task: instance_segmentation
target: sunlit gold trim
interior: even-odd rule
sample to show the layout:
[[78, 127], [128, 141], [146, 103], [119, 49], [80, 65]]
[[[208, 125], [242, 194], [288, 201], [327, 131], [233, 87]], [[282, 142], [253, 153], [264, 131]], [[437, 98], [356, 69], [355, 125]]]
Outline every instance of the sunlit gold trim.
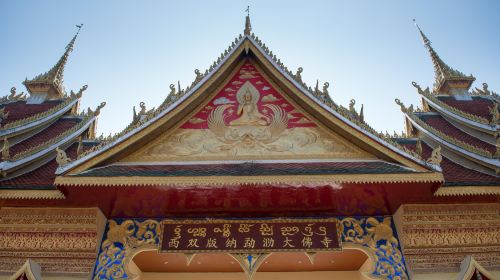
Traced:
[[174, 186], [182, 186], [199, 185], [203, 186], [212, 185], [265, 185], [274, 184], [297, 185], [324, 184], [361, 183], [426, 183], [443, 182], [444, 179], [441, 173], [414, 173], [410, 174], [351, 174], [347, 175], [343, 174], [339, 175], [301, 175], [287, 176], [283, 175], [273, 176], [211, 176], [189, 177], [163, 177], [141, 176], [117, 177], [94, 177], [60, 176], [55, 179], [55, 185], [76, 186], [151, 186], [155, 185]]
[[0, 199], [64, 199], [65, 197], [63, 193], [58, 190], [0, 190]]
[[500, 186], [459, 186], [455, 187], [441, 187], [436, 191], [435, 196], [456, 196], [479, 195], [500, 195]]

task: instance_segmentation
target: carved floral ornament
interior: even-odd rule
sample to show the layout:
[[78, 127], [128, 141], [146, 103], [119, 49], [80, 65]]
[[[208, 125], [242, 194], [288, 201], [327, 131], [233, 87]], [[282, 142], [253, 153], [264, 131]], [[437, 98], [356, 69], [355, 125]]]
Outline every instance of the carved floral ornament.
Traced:
[[[408, 279], [407, 273], [400, 248], [391, 217], [369, 217], [353, 218], [338, 218], [340, 238], [344, 247], [353, 247], [363, 250], [372, 260], [372, 271], [368, 277], [386, 279]], [[107, 233], [101, 247], [94, 274], [93, 279], [137, 279], [128, 269], [128, 265], [135, 255], [142, 251], [159, 249], [161, 235], [161, 220], [109, 220]], [[271, 254], [263, 254], [254, 253], [250, 254], [230, 254], [242, 267], [248, 278], [251, 279], [264, 259]], [[193, 254], [186, 254], [187, 264], [193, 259]], [[315, 252], [307, 252], [309, 259], [313, 261]]]

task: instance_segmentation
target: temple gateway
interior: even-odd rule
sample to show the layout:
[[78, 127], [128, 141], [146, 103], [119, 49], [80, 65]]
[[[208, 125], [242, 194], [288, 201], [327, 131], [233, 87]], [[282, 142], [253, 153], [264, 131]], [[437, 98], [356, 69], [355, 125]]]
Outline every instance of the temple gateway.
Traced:
[[96, 123], [104, 104], [82, 111], [78, 106], [88, 86], [67, 93], [63, 85], [64, 69], [78, 35], [73, 37], [59, 60], [48, 72], [25, 80], [26, 95], [13, 87], [10, 94], [0, 98], [1, 173], [0, 186], [0, 279], [145, 279], [241, 279], [419, 279], [481, 280], [500, 279], [500, 127], [499, 96], [490, 90], [486, 83], [473, 88], [474, 78], [450, 67], [439, 56], [424, 33], [418, 30], [434, 66], [435, 83], [431, 88], [412, 83], [422, 102], [420, 106], [406, 105], [396, 99], [406, 125], [403, 136], [377, 132], [366, 121], [362, 108], [353, 99], [347, 108], [339, 105], [330, 96], [328, 82], [308, 86], [301, 78], [302, 69], [290, 71], [251, 30], [250, 17], [246, 16], [245, 29], [206, 71], [196, 70], [193, 83], [185, 89], [173, 84], [164, 101], [151, 110], [141, 103], [128, 127], [110, 137], [96, 137]]

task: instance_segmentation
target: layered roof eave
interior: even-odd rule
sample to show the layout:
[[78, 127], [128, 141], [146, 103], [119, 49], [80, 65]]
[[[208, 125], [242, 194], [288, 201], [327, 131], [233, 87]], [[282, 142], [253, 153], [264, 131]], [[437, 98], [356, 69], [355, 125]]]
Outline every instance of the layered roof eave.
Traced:
[[75, 97], [77, 98], [73, 98], [68, 102], [63, 104], [63, 106], [56, 106], [56, 110], [52, 113], [52, 108], [48, 110], [21, 120], [16, 122], [17, 125], [3, 126], [5, 127], [0, 129], [0, 137], [10, 137], [24, 132], [47, 123], [61, 116], [70, 110], [80, 100], [80, 96]]
[[11, 200], [18, 199], [42, 199], [46, 200], [59, 199], [65, 199], [65, 195], [61, 191], [56, 189], [52, 190], [22, 190], [14, 189], [10, 190], [2, 189], [0, 191], [0, 199], [7, 199]]
[[498, 159], [485, 157], [458, 146], [443, 139], [437, 135], [427, 129], [418, 123], [411, 115], [406, 112], [404, 112], [405, 117], [410, 121], [412, 125], [437, 142], [442, 145], [456, 152], [461, 154], [465, 157], [475, 159], [476, 162], [482, 162], [486, 164], [492, 168], [500, 168], [500, 162]]
[[434, 183], [442, 181], [442, 176], [438, 173], [403, 173], [401, 174], [349, 174], [325, 176], [325, 175], [262, 176], [214, 176], [192, 177], [168, 177], [146, 176], [135, 176], [137, 177], [123, 176], [101, 177], [60, 176], [56, 177], [54, 185], [59, 186], [121, 186], [125, 187], [130, 186], [184, 186], [220, 186], [253, 185], [283, 185], [298, 186], [315, 184], [320, 185], [359, 184], [409, 183]]
[[500, 124], [491, 124], [485, 119], [459, 110], [448, 105], [436, 98], [426, 90], [422, 90], [418, 84], [414, 83], [413, 84], [417, 89], [420, 96], [434, 108], [440, 112], [448, 116], [453, 119], [462, 123], [470, 127], [474, 128], [493, 134], [500, 129]]
[[436, 196], [460, 196], [483, 195], [500, 195], [500, 186], [454, 186], [450, 187], [446, 186], [441, 186], [435, 193]]
[[427, 170], [440, 172], [441, 170], [439, 166], [424, 161], [415, 157], [388, 143], [379, 137], [367, 131], [355, 123], [343, 116], [332, 108], [323, 103], [306, 90], [269, 55], [267, 53], [254, 38], [253, 35], [240, 35], [240, 39], [236, 41], [227, 53], [213, 69], [204, 76], [192, 87], [187, 92], [174, 102], [155, 115], [138, 126], [124, 133], [106, 144], [99, 149], [92, 151], [78, 159], [58, 168], [55, 174], [61, 175], [70, 171], [80, 169], [79, 166], [83, 165], [88, 161], [101, 155], [107, 152], [128, 140], [175, 109], [198, 90], [209, 80], [231, 59], [233, 59], [243, 51], [248, 52], [250, 48], [256, 49], [266, 60], [269, 63], [279, 72], [298, 90], [322, 108], [338, 119], [391, 152]]
[[58, 141], [52, 143], [33, 153], [29, 154], [25, 156], [21, 156], [20, 158], [7, 161], [0, 162], [0, 171], [7, 172], [17, 168], [31, 162], [35, 161], [39, 158], [44, 156], [50, 152], [54, 151], [57, 148], [62, 146], [66, 144], [72, 139], [76, 138], [88, 129], [91, 125], [96, 120], [97, 116], [92, 116], [87, 119], [83, 121], [75, 131], [63, 137]]

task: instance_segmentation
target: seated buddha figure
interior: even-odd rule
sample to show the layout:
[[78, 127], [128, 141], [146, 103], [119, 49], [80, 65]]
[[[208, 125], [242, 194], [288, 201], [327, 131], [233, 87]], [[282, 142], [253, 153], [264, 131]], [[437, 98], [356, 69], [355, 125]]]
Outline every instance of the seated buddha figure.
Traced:
[[257, 92], [251, 92], [248, 87], [244, 92], [242, 91], [238, 92], [237, 96], [238, 104], [239, 102], [237, 113], [239, 117], [234, 120], [230, 122], [230, 126], [267, 126], [269, 118], [259, 112], [257, 104], [259, 97]]

